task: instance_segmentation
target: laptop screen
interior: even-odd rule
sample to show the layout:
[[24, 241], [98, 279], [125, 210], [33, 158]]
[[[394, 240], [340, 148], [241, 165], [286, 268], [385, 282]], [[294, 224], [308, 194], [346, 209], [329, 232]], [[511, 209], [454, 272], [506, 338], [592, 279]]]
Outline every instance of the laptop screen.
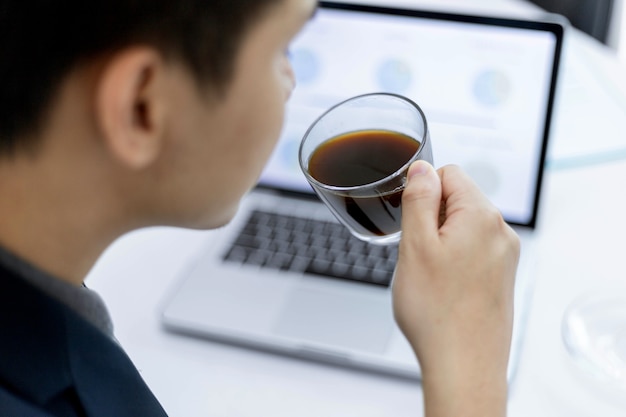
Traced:
[[417, 103], [425, 113], [430, 131], [435, 167], [453, 163], [464, 168], [502, 213], [505, 219], [512, 224], [534, 226], [536, 219], [563, 28], [558, 24], [479, 17], [322, 2], [317, 14], [293, 43], [290, 53], [298, 84], [288, 104], [284, 129], [278, 145], [260, 180], [260, 185], [298, 192], [312, 192], [299, 168], [297, 154], [300, 141], [310, 124], [329, 107], [351, 96], [372, 92], [391, 92], [407, 96]]

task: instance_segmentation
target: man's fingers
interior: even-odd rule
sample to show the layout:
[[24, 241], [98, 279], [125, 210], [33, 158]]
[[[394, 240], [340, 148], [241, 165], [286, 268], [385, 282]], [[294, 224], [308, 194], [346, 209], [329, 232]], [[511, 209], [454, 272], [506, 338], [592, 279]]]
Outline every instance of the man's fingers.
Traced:
[[[474, 204], [488, 204], [486, 198], [472, 179], [459, 167], [455, 165], [448, 165], [439, 169], [438, 173], [440, 177], [442, 186], [442, 200], [448, 204], [448, 208], [456, 203], [455, 199], [459, 199]], [[453, 197], [453, 201], [448, 200]]]
[[431, 236], [437, 232], [439, 225], [440, 207], [442, 192], [441, 181], [437, 173], [431, 165], [424, 161], [417, 161], [410, 166], [407, 176], [407, 184], [402, 196], [402, 228], [404, 232], [409, 233], [418, 239], [423, 236]]

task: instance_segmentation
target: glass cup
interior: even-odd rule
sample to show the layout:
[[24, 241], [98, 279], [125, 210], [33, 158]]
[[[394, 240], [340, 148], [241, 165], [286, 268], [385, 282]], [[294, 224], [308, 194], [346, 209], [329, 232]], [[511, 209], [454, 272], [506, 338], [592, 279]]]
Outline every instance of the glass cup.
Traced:
[[601, 288], [583, 295], [571, 303], [565, 312], [562, 323], [562, 333], [563, 341], [568, 352], [581, 367], [599, 383], [607, 394], [621, 400], [621, 405], [626, 405], [626, 285], [622, 284], [610, 287]]
[[355, 237], [373, 244], [393, 244], [399, 241], [401, 233], [401, 198], [406, 182], [406, 175], [410, 164], [419, 159], [433, 163], [431, 144], [426, 119], [418, 105], [409, 99], [396, 94], [382, 93], [373, 93], [353, 97], [334, 106], [321, 115], [309, 128], [300, 144], [299, 161], [302, 171], [316, 193], [341, 223], [345, 225]]

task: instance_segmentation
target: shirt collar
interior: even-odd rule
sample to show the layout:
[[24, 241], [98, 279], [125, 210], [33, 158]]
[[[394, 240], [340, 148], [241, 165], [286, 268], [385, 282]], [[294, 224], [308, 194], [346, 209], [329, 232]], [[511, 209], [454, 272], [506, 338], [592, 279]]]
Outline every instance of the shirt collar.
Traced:
[[85, 286], [76, 286], [51, 275], [46, 272], [39, 269], [33, 265], [1, 247], [0, 248], [0, 262], [32, 285], [43, 291], [47, 294], [71, 308], [93, 325], [112, 338], [114, 338], [113, 331], [113, 325], [108, 311], [102, 299], [96, 292], [89, 289]]

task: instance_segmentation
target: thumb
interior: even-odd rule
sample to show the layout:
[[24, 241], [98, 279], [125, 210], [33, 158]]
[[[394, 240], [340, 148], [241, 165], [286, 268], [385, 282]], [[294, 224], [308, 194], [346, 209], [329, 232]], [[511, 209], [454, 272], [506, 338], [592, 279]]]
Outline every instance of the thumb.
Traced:
[[402, 227], [403, 233], [419, 236], [428, 236], [437, 233], [440, 224], [439, 219], [442, 191], [442, 187], [440, 177], [432, 166], [427, 162], [419, 160], [413, 163], [410, 167], [407, 174], [407, 183], [402, 196]]

